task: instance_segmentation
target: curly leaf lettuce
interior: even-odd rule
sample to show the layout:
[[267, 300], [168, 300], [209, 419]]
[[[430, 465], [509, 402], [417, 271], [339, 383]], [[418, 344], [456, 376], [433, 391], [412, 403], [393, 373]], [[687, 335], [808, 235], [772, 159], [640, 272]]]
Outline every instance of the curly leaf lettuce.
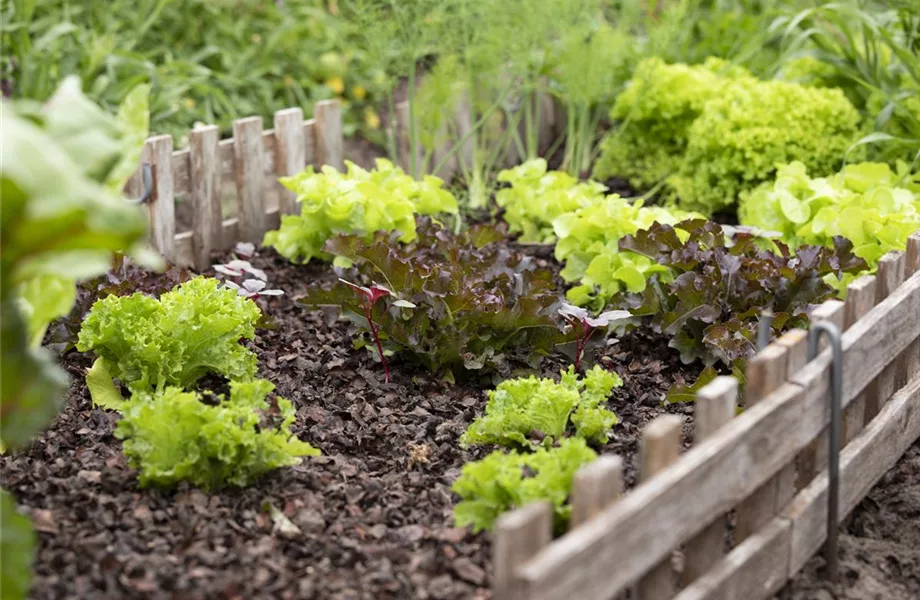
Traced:
[[124, 440], [124, 452], [131, 464], [139, 470], [140, 486], [172, 487], [185, 479], [208, 491], [228, 485], [241, 487], [250, 484], [263, 474], [280, 467], [300, 464], [301, 457], [319, 455], [320, 451], [291, 435], [290, 428], [295, 419], [293, 405], [287, 400], [277, 397], [266, 399], [275, 387], [265, 379], [246, 382], [230, 382], [230, 398], [219, 397], [216, 405], [204, 403], [200, 395], [169, 386], [152, 397], [142, 396], [129, 400], [115, 431], [115, 436]]
[[[159, 300], [140, 293], [122, 297], [110, 296], [96, 302], [84, 322], [78, 337], [77, 349], [83, 352], [91, 350], [105, 362], [105, 368], [133, 393], [163, 390], [167, 385], [185, 389], [207, 373], [216, 373], [231, 379], [248, 380], [255, 376], [257, 356], [239, 343], [241, 339], [252, 339], [261, 313], [256, 304], [242, 297], [213, 278], [199, 277], [182, 284], [174, 290], [163, 294]], [[97, 403], [110, 404], [108, 398], [99, 398]]]
[[282, 255], [295, 262], [308, 262], [314, 258], [329, 260], [331, 255], [323, 251], [326, 241], [339, 234], [355, 234], [366, 240], [377, 231], [400, 232], [400, 242], [410, 242], [416, 238], [415, 215], [458, 214], [457, 199], [447, 190], [442, 189], [443, 181], [432, 175], [417, 181], [387, 160], [378, 158], [376, 169], [368, 171], [346, 160], [347, 172], [342, 174], [330, 166], [324, 166], [321, 173], [316, 173], [311, 166], [298, 175], [281, 179], [281, 184], [296, 194], [301, 206], [301, 215], [283, 215], [280, 228], [265, 234], [264, 245], [273, 247]]
[[474, 532], [493, 529], [499, 516], [505, 512], [532, 502], [546, 501], [553, 505], [556, 531], [563, 531], [571, 515], [571, 506], [567, 504], [571, 491], [573, 478], [578, 469], [596, 459], [596, 454], [581, 438], [570, 438], [562, 441], [558, 447], [547, 449], [543, 447], [532, 453], [524, 453], [495, 451], [481, 460], [465, 464], [459, 477], [452, 486], [452, 491], [461, 497], [461, 502], [454, 507], [454, 520], [459, 527], [471, 525]]
[[560, 382], [532, 376], [503, 381], [496, 389], [489, 392], [489, 398], [484, 415], [476, 419], [461, 437], [460, 442], [463, 447], [482, 444], [496, 444], [515, 447], [535, 447], [541, 444], [549, 445], [562, 438], [570, 423], [574, 426], [575, 436], [600, 444], [607, 442], [609, 430], [619, 421], [615, 413], [602, 407], [613, 388], [623, 385], [619, 376], [596, 365], [581, 379], [575, 374], [574, 367], [562, 372]]

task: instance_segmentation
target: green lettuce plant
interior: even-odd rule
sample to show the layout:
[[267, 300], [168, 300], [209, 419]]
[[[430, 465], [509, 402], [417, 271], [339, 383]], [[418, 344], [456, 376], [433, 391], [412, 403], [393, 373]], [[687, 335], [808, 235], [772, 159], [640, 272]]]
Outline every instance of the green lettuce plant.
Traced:
[[322, 249], [328, 239], [341, 234], [355, 234], [367, 240], [377, 231], [399, 231], [401, 242], [411, 242], [415, 237], [415, 215], [458, 214], [457, 201], [452, 194], [442, 188], [443, 181], [430, 175], [417, 181], [385, 159], [378, 159], [374, 170], [368, 171], [346, 160], [347, 172], [343, 174], [326, 165], [319, 174], [311, 166], [300, 174], [280, 180], [282, 184], [296, 194], [301, 205], [301, 215], [283, 215], [280, 229], [266, 233], [264, 245], [273, 247], [282, 255], [295, 262], [307, 262], [314, 258], [328, 260], [332, 257]]
[[141, 486], [171, 487], [185, 480], [209, 491], [228, 485], [244, 487], [262, 475], [279, 467], [297, 465], [303, 456], [315, 456], [321, 452], [292, 435], [290, 428], [296, 417], [291, 401], [275, 396], [267, 398], [275, 386], [264, 379], [246, 382], [231, 381], [229, 399], [220, 396], [205, 403], [200, 394], [169, 386], [150, 396], [142, 393], [125, 403], [122, 417], [116, 427], [115, 436], [124, 441], [123, 449], [131, 465], [139, 471], [138, 475]]
[[477, 418], [460, 438], [462, 447], [486, 444], [495, 444], [512, 447], [534, 448], [543, 445], [548, 447], [560, 439], [571, 429], [574, 436], [596, 444], [606, 443], [610, 429], [618, 422], [617, 416], [603, 406], [613, 389], [623, 384], [618, 375], [596, 365], [581, 379], [573, 367], [561, 372], [560, 381], [532, 376], [503, 381], [495, 390], [489, 391], [489, 399], [483, 416]]
[[[850, 148], [861, 136], [861, 116], [840, 90], [816, 88], [780, 81], [759, 82], [737, 81], [707, 102], [703, 111], [690, 128], [687, 148], [677, 175], [669, 179], [681, 206], [707, 215], [735, 204], [740, 194], [772, 178], [778, 164], [801, 160], [814, 173], [821, 175], [836, 172]], [[853, 158], [860, 156], [864, 149], [859, 147], [849, 154]]]
[[109, 407], [119, 407], [120, 394], [112, 388], [111, 378], [115, 377], [132, 393], [161, 391], [168, 386], [186, 389], [207, 373], [216, 373], [232, 380], [249, 380], [256, 374], [256, 355], [240, 343], [240, 339], [253, 339], [261, 313], [256, 304], [212, 278], [197, 277], [164, 294], [158, 299], [139, 293], [128, 296], [109, 296], [96, 302], [85, 319], [78, 337], [77, 348], [80, 352], [93, 351], [98, 357], [86, 379], [95, 403]]
[[600, 155], [593, 169], [593, 177], [598, 180], [605, 180], [611, 177], [626, 177], [635, 188], [644, 189], [654, 186], [678, 171], [688, 144], [691, 125], [702, 113], [708, 101], [721, 94], [725, 87], [735, 80], [753, 81], [753, 77], [742, 68], [733, 66], [729, 62], [714, 58], [707, 59], [702, 65], [666, 64], [661, 58], [649, 58], [639, 64], [623, 92], [618, 96], [609, 117], [619, 125], [602, 141]]
[[538, 158], [526, 162], [516, 167], [499, 172], [497, 181], [511, 185], [497, 192], [495, 200], [504, 211], [503, 218], [508, 223], [510, 232], [520, 234], [520, 242], [554, 242], [556, 238], [552, 223], [560, 216], [604, 199], [605, 186], [593, 181], [581, 182], [576, 178], [562, 171], [547, 171], [546, 159]]
[[[907, 237], [920, 228], [920, 174], [910, 175], [905, 163], [900, 163], [897, 173], [884, 163], [865, 163], [849, 165], [832, 176], [809, 178], [807, 166], [799, 161], [780, 167], [774, 181], [743, 195], [739, 210], [741, 221], [746, 224], [777, 232], [781, 240], [795, 248], [808, 244], [832, 247], [836, 236], [844, 236], [854, 244], [853, 253], [867, 262], [870, 271], [874, 271], [880, 258], [891, 250], [905, 250]], [[842, 291], [856, 274], [849, 274], [841, 280], [833, 278], [828, 282]]]
[[566, 282], [579, 282], [567, 292], [567, 299], [574, 304], [600, 310], [605, 306], [611, 297], [623, 290], [638, 292], [644, 290], [647, 278], [655, 272], [668, 277], [668, 267], [636, 253], [621, 251], [618, 244], [623, 237], [649, 227], [655, 223], [674, 224], [697, 215], [679, 210], [653, 206], [645, 207], [641, 201], [631, 202], [614, 194], [603, 199], [558, 217], [552, 224], [558, 240], [555, 249], [555, 258], [566, 265], [560, 273]]
[[504, 452], [500, 450], [491, 453], [481, 460], [464, 464], [460, 477], [452, 485], [452, 491], [462, 499], [454, 508], [454, 520], [459, 527], [471, 525], [474, 532], [493, 529], [498, 518], [505, 512], [532, 502], [548, 501], [554, 509], [555, 527], [557, 531], [563, 531], [571, 515], [571, 507], [568, 502], [572, 487], [572, 480], [578, 469], [596, 459], [597, 455], [582, 438], [566, 438], [557, 447], [536, 449], [533, 453]]

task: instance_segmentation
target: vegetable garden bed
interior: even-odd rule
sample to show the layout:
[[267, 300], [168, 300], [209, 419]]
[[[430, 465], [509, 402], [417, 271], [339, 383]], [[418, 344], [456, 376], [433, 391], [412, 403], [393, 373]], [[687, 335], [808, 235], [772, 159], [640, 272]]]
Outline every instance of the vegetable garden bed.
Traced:
[[[116, 414], [92, 407], [83, 377], [92, 357], [72, 350], [61, 358], [73, 380], [62, 415], [26, 452], [0, 458], [5, 485], [31, 513], [41, 537], [32, 594], [37, 598], [157, 597], [296, 598], [486, 598], [491, 584], [491, 543], [488, 535], [453, 527], [451, 486], [465, 460], [485, 454], [462, 452], [456, 440], [483, 408], [488, 384], [446, 384], [426, 371], [394, 361], [391, 383], [385, 384], [382, 370], [364, 353], [355, 353], [344, 323], [328, 324], [321, 311], [310, 311], [292, 301], [310, 283], [335, 277], [325, 266], [295, 266], [267, 250], [252, 262], [288, 295], [269, 301], [266, 311], [278, 328], [259, 331], [251, 346], [259, 358], [259, 375], [277, 384], [277, 393], [293, 401], [298, 411], [293, 433], [321, 449], [324, 455], [269, 475], [251, 487], [208, 494], [183, 484], [176, 493], [141, 490], [112, 433]], [[625, 457], [627, 482], [635, 479], [638, 435], [644, 425], [662, 412], [690, 415], [688, 405], [660, 406], [660, 399], [675, 380], [694, 378], [696, 369], [686, 367], [662, 337], [637, 330], [609, 347], [602, 360], [623, 378], [624, 386], [615, 390], [610, 406], [621, 419], [604, 451]], [[564, 361], [545, 361], [543, 375], [556, 376]]]

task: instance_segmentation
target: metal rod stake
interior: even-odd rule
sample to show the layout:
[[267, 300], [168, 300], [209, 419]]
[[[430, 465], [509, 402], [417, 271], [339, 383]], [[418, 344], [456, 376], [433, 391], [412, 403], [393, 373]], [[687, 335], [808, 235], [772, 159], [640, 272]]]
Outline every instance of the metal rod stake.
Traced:
[[838, 580], [838, 564], [837, 557], [838, 535], [839, 485], [839, 461], [841, 430], [842, 373], [843, 369], [841, 335], [840, 329], [832, 323], [825, 322], [811, 324], [808, 336], [808, 360], [814, 359], [817, 354], [819, 339], [822, 333], [828, 336], [832, 351], [830, 409], [830, 427], [828, 439], [828, 496], [827, 519], [827, 538], [825, 548], [825, 558], [827, 566], [827, 577], [832, 583]]

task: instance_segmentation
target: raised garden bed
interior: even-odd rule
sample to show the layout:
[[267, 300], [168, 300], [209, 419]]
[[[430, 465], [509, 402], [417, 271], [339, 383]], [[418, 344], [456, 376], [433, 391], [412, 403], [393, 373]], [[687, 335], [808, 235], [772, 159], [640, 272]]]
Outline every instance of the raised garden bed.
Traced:
[[[428, 372], [394, 360], [391, 383], [385, 385], [382, 370], [365, 353], [352, 351], [352, 339], [341, 322], [329, 324], [321, 311], [310, 311], [293, 300], [310, 283], [334, 276], [330, 266], [296, 266], [266, 250], [254, 260], [287, 295], [270, 301], [265, 310], [278, 328], [260, 331], [251, 346], [259, 357], [260, 375], [276, 383], [278, 393], [294, 402], [298, 416], [292, 432], [321, 449], [324, 455], [269, 475], [250, 488], [207, 494], [186, 485], [167, 493], [138, 489], [135, 472], [126, 466], [119, 441], [112, 436], [116, 414], [92, 408], [83, 377], [93, 358], [72, 350], [60, 358], [73, 379], [63, 411], [55, 423], [24, 452], [0, 458], [4, 484], [34, 518], [41, 539], [32, 591], [34, 598], [256, 598], [488, 598], [491, 584], [491, 536], [453, 527], [451, 486], [465, 460], [485, 454], [461, 452], [456, 440], [484, 406], [488, 382], [447, 385]], [[635, 482], [639, 433], [650, 420], [666, 411], [688, 417], [693, 413], [688, 405], [661, 406], [660, 400], [675, 380], [692, 380], [699, 369], [682, 365], [665, 338], [639, 330], [610, 345], [600, 360], [623, 377], [624, 386], [615, 390], [610, 406], [621, 419], [604, 451], [625, 457], [627, 483]], [[269, 504], [282, 511], [298, 531], [285, 532], [273, 520]], [[562, 358], [543, 362], [542, 374], [552, 376], [569, 363]]]

